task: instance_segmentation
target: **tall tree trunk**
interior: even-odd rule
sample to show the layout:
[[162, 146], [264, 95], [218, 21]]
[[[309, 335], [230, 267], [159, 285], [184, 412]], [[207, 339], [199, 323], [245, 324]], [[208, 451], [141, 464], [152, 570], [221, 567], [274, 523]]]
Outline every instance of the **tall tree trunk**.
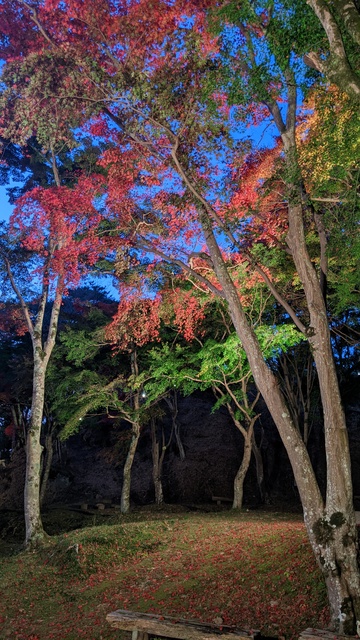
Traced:
[[42, 350], [35, 350], [33, 380], [33, 388], [31, 414], [31, 419], [26, 442], [26, 468], [24, 498], [24, 508], [26, 532], [25, 546], [36, 546], [44, 540], [46, 534], [43, 529], [40, 508], [40, 488], [41, 466], [41, 457], [43, 448], [40, 442], [42, 423], [44, 402], [46, 365], [42, 356]]
[[[221, 288], [221, 295], [226, 299], [233, 324], [245, 350], [254, 380], [268, 407], [288, 454], [302, 502], [306, 527], [311, 544], [324, 576], [327, 587], [333, 626], [337, 632], [350, 634], [360, 631], [360, 583], [357, 562], [357, 539], [352, 494], [349, 448], [345, 420], [330, 342], [330, 335], [323, 293], [315, 270], [306, 247], [303, 213], [304, 190], [297, 158], [295, 133], [296, 115], [296, 81], [289, 67], [285, 72], [288, 92], [288, 108], [285, 123], [277, 103], [270, 97], [266, 104], [280, 132], [284, 149], [288, 195], [288, 243], [305, 295], [310, 321], [308, 328], [301, 322], [286, 301], [282, 300], [285, 308], [297, 326], [306, 334], [312, 348], [318, 376], [324, 416], [325, 443], [327, 467], [327, 480], [326, 503], [324, 503], [306, 447], [293, 421], [284, 396], [273, 373], [265, 362], [255, 334], [247, 319], [239, 299], [238, 292], [225, 263], [214, 233], [214, 220], [222, 226], [216, 212], [197, 189], [183, 168], [177, 156], [178, 137], [172, 150], [172, 158], [182, 178], [199, 203], [199, 218], [214, 270]], [[278, 300], [279, 295], [272, 283], [264, 276], [265, 281]]]

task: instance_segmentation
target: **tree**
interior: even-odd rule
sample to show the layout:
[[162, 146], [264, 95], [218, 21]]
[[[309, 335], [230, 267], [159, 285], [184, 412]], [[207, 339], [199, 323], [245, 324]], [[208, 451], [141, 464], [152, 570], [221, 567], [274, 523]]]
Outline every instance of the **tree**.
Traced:
[[[80, 427], [84, 418], [99, 410], [117, 421], [123, 421], [130, 425], [130, 436], [124, 465], [121, 495], [121, 513], [128, 513], [130, 508], [131, 472], [143, 425], [150, 421], [149, 405], [145, 405], [143, 394], [143, 383], [147, 376], [146, 353], [139, 348], [157, 332], [153, 333], [152, 320], [156, 315], [152, 307], [156, 307], [152, 300], [138, 299], [120, 304], [111, 323], [109, 314], [101, 314], [101, 309], [94, 313], [94, 306], [87, 314], [87, 327], [83, 321], [79, 327], [68, 328], [61, 336], [62, 348], [58, 350], [58, 357], [65, 357], [68, 370], [66, 380], [61, 373], [61, 379], [57, 381], [59, 374], [54, 370], [52, 385], [56, 387], [53, 397], [52, 408], [57, 419], [63, 426], [60, 436], [63, 440], [76, 432]], [[115, 354], [111, 352], [111, 345], [115, 350]]]
[[[99, 161], [106, 176], [106, 216], [113, 248], [117, 242], [135, 257], [152, 254], [156, 269], [160, 260], [182, 270], [194, 287], [226, 300], [233, 325], [244, 348], [256, 385], [269, 408], [288, 453], [302, 501], [308, 535], [327, 584], [333, 623], [338, 632], [354, 633], [360, 617], [360, 589], [348, 441], [333, 357], [323, 283], [324, 231], [315, 213], [299, 164], [296, 130], [298, 86], [308, 84], [302, 65], [304, 42], [296, 37], [305, 15], [309, 28], [306, 32], [311, 50], [323, 37], [317, 20], [304, 1], [297, 2], [295, 12], [289, 2], [228, 2], [222, 5], [212, 0], [197, 2], [131, 2], [120, 8], [109, 7], [105, 0], [92, 11], [92, 3], [59, 5], [45, 2], [31, 7], [25, 2], [10, 3], [4, 11], [3, 55], [6, 60], [3, 99], [6, 136], [17, 137], [16, 126], [24, 137], [46, 120], [56, 123], [64, 140], [71, 141], [84, 126], [96, 137], [105, 138], [109, 145]], [[274, 297], [308, 341], [314, 355], [323, 409], [327, 470], [326, 499], [321, 494], [309, 456], [273, 372], [269, 368], [239, 295], [239, 264], [248, 279], [262, 277]], [[283, 186], [264, 200], [256, 198], [264, 181], [253, 155], [243, 162], [247, 144], [236, 145], [230, 119], [235, 112], [235, 121], [261, 122], [270, 117], [277, 132], [280, 153], [270, 149], [265, 154], [270, 172], [276, 172]], [[270, 249], [276, 244], [282, 251], [284, 265], [292, 259], [294, 287], [284, 293], [278, 288], [263, 246]], [[320, 269], [314, 265], [308, 242], [308, 219], [315, 222]], [[236, 168], [240, 166], [249, 179], [248, 165], [254, 167], [251, 184], [242, 184]], [[242, 196], [236, 204], [233, 198], [236, 180]], [[208, 28], [208, 14], [218, 33]], [[302, 302], [297, 306], [295, 293], [301, 293]], [[22, 26], [15, 35], [15, 24]]]
[[[56, 171], [56, 162], [54, 157], [54, 173], [57, 184], [45, 190], [37, 187], [17, 200], [8, 233], [2, 235], [0, 253], [5, 273], [20, 307], [23, 319], [32, 342], [33, 368], [31, 415], [26, 442], [26, 472], [24, 501], [26, 530], [26, 545], [31, 546], [41, 543], [44, 538], [40, 509], [40, 479], [42, 446], [40, 442], [44, 411], [45, 378], [47, 368], [55, 343], [62, 299], [67, 288], [76, 285], [85, 266], [83, 260], [86, 256], [91, 261], [96, 255], [95, 244], [90, 233], [98, 224], [98, 215], [92, 203], [96, 187], [93, 180], [79, 180], [77, 188], [69, 189], [60, 185]], [[51, 303], [50, 319], [45, 324], [45, 313]], [[27, 270], [24, 278], [20, 279], [19, 268]], [[31, 299], [29, 292], [32, 287], [35, 298]]]
[[[241, 509], [243, 502], [243, 487], [253, 451], [257, 465], [259, 453], [254, 434], [254, 427], [259, 416], [255, 413], [260, 394], [255, 392], [251, 398], [250, 384], [252, 377], [246, 355], [236, 334], [232, 334], [220, 340], [208, 338], [202, 343], [195, 342], [191, 347], [183, 347], [179, 344], [170, 346], [166, 344], [152, 350], [150, 364], [150, 381], [144, 385], [149, 398], [163, 394], [174, 387], [188, 396], [196, 390], [212, 390], [216, 400], [213, 411], [222, 406], [226, 407], [236, 427], [242, 435], [244, 441], [243, 458], [234, 480], [233, 509]], [[259, 326], [257, 333], [264, 355], [267, 359], [279, 357], [283, 352], [301, 339], [301, 335], [290, 326], [285, 325], [278, 327]], [[259, 490], [262, 494], [262, 475], [259, 470]]]

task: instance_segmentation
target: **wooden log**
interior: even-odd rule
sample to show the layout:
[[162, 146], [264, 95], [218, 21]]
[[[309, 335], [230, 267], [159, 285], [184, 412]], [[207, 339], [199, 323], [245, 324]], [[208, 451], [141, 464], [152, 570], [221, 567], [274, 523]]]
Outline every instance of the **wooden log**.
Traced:
[[[219, 640], [219, 636], [223, 640], [246, 640], [253, 639], [260, 632], [243, 630], [232, 626], [222, 626], [203, 623], [199, 621], [189, 621], [171, 617], [152, 614], [138, 613], [125, 610], [117, 610], [107, 615], [106, 620], [110, 623], [112, 627], [128, 631], [143, 633], [153, 636], [162, 636], [179, 640]], [[133, 640], [139, 640], [137, 635]]]

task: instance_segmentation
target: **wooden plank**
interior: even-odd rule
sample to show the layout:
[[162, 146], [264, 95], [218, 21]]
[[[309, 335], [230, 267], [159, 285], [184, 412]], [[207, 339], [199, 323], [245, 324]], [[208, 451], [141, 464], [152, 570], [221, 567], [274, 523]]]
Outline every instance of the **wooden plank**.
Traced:
[[304, 631], [300, 633], [300, 640], [339, 640], [349, 638], [352, 636], [339, 635], [326, 630], [317, 629], [309, 628]]
[[137, 629], [134, 629], [132, 632], [132, 640], [149, 640], [149, 636], [148, 633], [142, 632]]
[[207, 624], [197, 621], [189, 621], [166, 616], [161, 616], [153, 614], [136, 613], [124, 610], [117, 610], [107, 615], [106, 619], [111, 625], [114, 628], [130, 631], [136, 630], [154, 636], [162, 636], [179, 640], [218, 640], [220, 635], [221, 640], [248, 640], [255, 637], [260, 632], [243, 630], [232, 626], [222, 626]]

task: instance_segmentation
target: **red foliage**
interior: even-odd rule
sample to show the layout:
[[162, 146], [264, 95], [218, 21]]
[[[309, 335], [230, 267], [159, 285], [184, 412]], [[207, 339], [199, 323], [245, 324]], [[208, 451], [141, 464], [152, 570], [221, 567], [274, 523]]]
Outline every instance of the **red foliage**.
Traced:
[[131, 349], [135, 346], [141, 346], [150, 341], [159, 339], [160, 318], [159, 313], [160, 299], [156, 299], [131, 297], [128, 299], [120, 301], [117, 312], [107, 330], [106, 334], [108, 339], [118, 348], [124, 350]]
[[180, 333], [186, 340], [191, 341], [197, 336], [202, 335], [201, 328], [201, 322], [205, 317], [204, 308], [200, 303], [197, 297], [190, 291], [185, 291], [179, 288], [179, 287], [169, 292], [164, 292], [163, 296], [164, 302], [164, 307], [163, 316], [166, 323], [173, 323]]
[[1, 331], [10, 335], [14, 335], [22, 336], [26, 334], [28, 330], [22, 311], [19, 306], [11, 303], [0, 303], [0, 331]]
[[4, 433], [7, 437], [12, 438], [16, 430], [16, 426], [14, 423], [10, 423], [12, 424], [7, 425], [5, 429], [4, 428]]
[[[247, 219], [247, 226], [246, 235], [249, 244], [260, 242], [269, 246], [273, 246], [279, 243], [287, 229], [287, 210], [284, 192], [284, 184], [273, 180], [276, 169], [276, 163], [280, 161], [280, 146], [276, 145], [273, 149], [266, 149], [256, 153], [249, 154], [240, 168], [234, 168], [234, 174], [239, 176], [239, 188], [233, 196], [229, 204], [225, 209], [224, 214], [229, 220], [242, 219]], [[267, 189], [267, 181], [272, 180], [271, 188]]]
[[86, 177], [80, 178], [76, 186], [71, 189], [64, 187], [51, 187], [46, 189], [38, 187], [27, 193], [17, 200], [15, 208], [11, 218], [11, 230], [20, 240], [24, 248], [30, 252], [34, 252], [39, 259], [33, 273], [51, 283], [61, 275], [65, 287], [77, 285], [86, 265], [94, 264], [99, 255], [99, 241], [96, 236], [96, 232], [101, 216], [93, 204], [94, 197], [99, 193], [101, 186], [100, 179], [96, 176], [90, 179]]

